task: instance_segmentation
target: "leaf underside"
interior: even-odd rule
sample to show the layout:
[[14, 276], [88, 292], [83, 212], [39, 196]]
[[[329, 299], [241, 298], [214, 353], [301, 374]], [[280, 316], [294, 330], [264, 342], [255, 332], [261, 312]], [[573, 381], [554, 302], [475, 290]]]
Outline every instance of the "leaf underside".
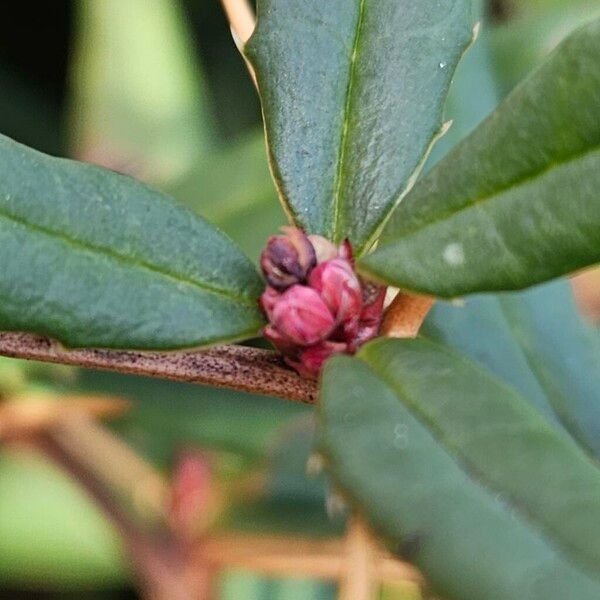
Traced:
[[337, 242], [349, 236], [359, 253], [369, 244], [390, 211], [411, 184], [433, 141], [441, 130], [443, 105], [454, 69], [472, 37], [469, 0], [342, 0], [306, 0], [258, 0], [258, 26], [244, 51], [256, 71], [273, 171], [279, 192], [292, 219], [308, 232], [322, 234]]
[[414, 540], [411, 557], [437, 591], [452, 600], [561, 600], [568, 598], [591, 600], [600, 595], [600, 470], [569, 437], [554, 428], [516, 392], [458, 354], [426, 340], [380, 340], [364, 346], [357, 358], [341, 357], [330, 360], [325, 369], [320, 409], [322, 428], [320, 445], [336, 482], [401, 553], [403, 540]]
[[69, 346], [92, 346], [149, 349], [166, 349], [197, 346], [219, 341], [252, 337], [260, 328], [263, 321], [257, 301], [263, 284], [250, 262], [234, 244], [204, 220], [172, 202], [170, 198], [127, 177], [90, 165], [47, 156], [0, 136], [0, 249], [4, 265], [0, 273], [0, 329], [30, 331], [54, 337]]
[[420, 331], [422, 335], [431, 340], [440, 342], [460, 351], [482, 364], [498, 377], [514, 386], [533, 406], [544, 414], [552, 424], [560, 424], [589, 452], [600, 459], [600, 339], [593, 328], [583, 321], [575, 304], [569, 282], [560, 280], [522, 292], [474, 296], [459, 305], [443, 302], [437, 302]]
[[545, 64], [516, 89], [491, 116], [434, 168], [412, 191], [394, 213], [382, 235], [381, 244], [373, 254], [365, 258], [360, 267], [364, 273], [403, 288], [449, 297], [481, 291], [522, 289], [600, 261], [600, 111], [600, 21], [595, 21], [567, 38]]

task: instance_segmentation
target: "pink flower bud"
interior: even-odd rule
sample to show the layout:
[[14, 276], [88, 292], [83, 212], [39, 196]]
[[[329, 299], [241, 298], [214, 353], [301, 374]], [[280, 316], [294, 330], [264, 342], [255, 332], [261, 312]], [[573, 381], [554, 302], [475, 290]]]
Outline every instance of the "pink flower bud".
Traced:
[[261, 306], [265, 313], [269, 321], [271, 321], [273, 316], [273, 311], [277, 302], [280, 300], [281, 294], [271, 287], [267, 287], [265, 291], [261, 296], [260, 301]]
[[300, 229], [293, 227], [281, 227], [285, 235], [271, 236], [268, 241], [266, 249], [262, 252], [260, 262], [263, 273], [269, 285], [278, 290], [282, 291], [295, 284], [303, 282], [316, 263], [315, 251], [309, 239]]
[[261, 264], [269, 285], [261, 297], [261, 304], [270, 324], [264, 329], [264, 335], [281, 353], [286, 363], [304, 377], [316, 378], [329, 356], [340, 353], [353, 354], [362, 345], [378, 333], [382, 319], [386, 288], [362, 281], [355, 272], [352, 246], [347, 239], [338, 247], [320, 235], [307, 236], [295, 227], [283, 228], [284, 235], [271, 237], [261, 257]]
[[362, 345], [377, 335], [380, 328], [383, 316], [383, 311], [386, 294], [386, 287], [377, 286], [373, 284], [368, 283], [363, 285], [363, 308], [360, 315], [357, 331], [350, 345], [351, 350], [355, 351]]
[[314, 289], [300, 285], [294, 285], [281, 295], [274, 305], [270, 321], [272, 325], [282, 337], [302, 346], [311, 345], [326, 338], [331, 332], [335, 325], [333, 316], [325, 303]]
[[308, 237], [313, 246], [315, 251], [317, 264], [337, 258], [339, 254], [338, 249], [334, 244], [322, 236], [318, 235], [310, 235]]
[[297, 359], [293, 359], [289, 357], [285, 358], [286, 363], [297, 371], [302, 376], [311, 379], [316, 379], [320, 372], [325, 361], [333, 355], [346, 352], [347, 350], [347, 345], [343, 343], [339, 343], [328, 341], [323, 341], [309, 347], [302, 351]]
[[327, 305], [335, 317], [337, 324], [346, 322], [359, 315], [362, 308], [362, 291], [360, 282], [351, 265], [346, 259], [338, 258], [320, 264], [314, 268], [309, 277], [309, 285], [319, 292], [320, 296]]

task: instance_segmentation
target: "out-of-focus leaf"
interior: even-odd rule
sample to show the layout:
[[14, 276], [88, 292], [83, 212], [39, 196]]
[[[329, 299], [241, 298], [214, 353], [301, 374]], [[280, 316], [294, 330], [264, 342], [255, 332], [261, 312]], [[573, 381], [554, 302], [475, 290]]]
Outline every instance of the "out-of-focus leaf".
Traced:
[[263, 131], [256, 131], [210, 156], [180, 181], [168, 187], [169, 191], [188, 206], [218, 226], [241, 246], [248, 256], [256, 260], [269, 235], [274, 233], [286, 221], [269, 171]]
[[473, 0], [473, 13], [480, 23], [478, 37], [458, 65], [447, 98], [444, 111], [444, 118], [451, 121], [452, 125], [447, 133], [435, 146], [432, 151], [429, 163], [434, 164], [490, 114], [499, 102], [499, 91], [498, 86], [493, 68], [490, 47], [490, 38], [491, 28], [485, 18], [486, 14], [486, 0]]
[[195, 58], [195, 50], [179, 3], [168, 0], [104, 0], [97, 2], [79, 0], [74, 62], [72, 72], [73, 97], [71, 103], [71, 143], [75, 157], [138, 176], [146, 181], [158, 184], [180, 176], [199, 161], [204, 160], [213, 147], [214, 136], [200, 67]]
[[189, 446], [213, 448], [232, 452], [253, 460], [264, 456], [281, 428], [292, 419], [309, 411], [309, 407], [276, 399], [195, 385], [110, 373], [90, 371], [80, 371], [76, 389], [118, 395], [135, 401], [130, 411], [113, 424], [114, 428], [129, 442], [145, 455], [162, 465], [169, 465], [175, 452]]
[[245, 572], [233, 571], [222, 575], [219, 590], [219, 596], [220, 600], [280, 600], [332, 600], [336, 597], [334, 585], [303, 579], [268, 580], [264, 577]]
[[29, 82], [24, 77], [20, 77], [5, 65], [0, 65], [0, 130], [12, 137], [45, 152], [60, 153], [63, 149], [60, 129], [61, 119], [59, 112], [56, 107], [49, 105], [40, 90]]
[[417, 3], [406, 0], [331, 0], [327, 1], [261, 0], [258, 4], [258, 25], [244, 51], [256, 70], [274, 175], [283, 200], [294, 220], [308, 232], [323, 234], [338, 242], [349, 236], [359, 252], [367, 246], [391, 209], [411, 185], [432, 143], [441, 131], [442, 108], [454, 69], [471, 38], [470, 2], [466, 0], [423, 0]]
[[509, 91], [552, 51], [556, 45], [576, 28], [600, 16], [600, 2], [596, 0], [518, 0], [513, 3], [514, 8], [507, 22], [497, 26], [491, 31], [491, 41], [494, 59], [494, 66], [504, 91]]
[[7, 138], [0, 138], [0, 248], [4, 259], [0, 279], [0, 327], [6, 330], [26, 330], [48, 335], [72, 346], [122, 347], [166, 349], [251, 337], [261, 329], [263, 318], [256, 301], [264, 285], [251, 263], [232, 242], [208, 223], [172, 201], [169, 197], [148, 188], [127, 177], [93, 166], [47, 156], [20, 145]]
[[382, 242], [374, 253], [362, 260], [361, 269], [367, 274], [402, 288], [448, 297], [481, 291], [520, 289], [561, 275], [600, 261], [600, 204], [597, 200], [597, 189], [600, 184], [600, 120], [597, 113], [600, 100], [600, 23], [600, 19], [572, 34], [546, 63], [512, 93], [489, 118], [437, 165], [398, 207], [384, 232]]
[[272, 440], [264, 461], [264, 471], [262, 488], [256, 498], [242, 498], [233, 506], [224, 522], [225, 526], [233, 529], [302, 535], [320, 537], [326, 535], [342, 535], [346, 523], [342, 515], [328, 515], [327, 506], [328, 487], [323, 473], [307, 473], [310, 458], [313, 451], [315, 428], [312, 413], [297, 418], [282, 426]]
[[98, 589], [123, 585], [128, 578], [117, 534], [86, 495], [68, 477], [40, 458], [29, 453], [3, 450], [0, 456], [0, 587], [48, 590], [85, 589]]
[[320, 444], [338, 484], [397, 549], [406, 536], [416, 539], [411, 556], [437, 591], [452, 600], [478, 600], [483, 597], [498, 600], [562, 600], [566, 597], [593, 600], [600, 592], [598, 565], [599, 539], [593, 524], [598, 523], [600, 472], [597, 466], [569, 437], [552, 428], [519, 394], [457, 353], [425, 340], [379, 340], [363, 347], [356, 358], [338, 357], [329, 361], [325, 369], [320, 409], [323, 431]]

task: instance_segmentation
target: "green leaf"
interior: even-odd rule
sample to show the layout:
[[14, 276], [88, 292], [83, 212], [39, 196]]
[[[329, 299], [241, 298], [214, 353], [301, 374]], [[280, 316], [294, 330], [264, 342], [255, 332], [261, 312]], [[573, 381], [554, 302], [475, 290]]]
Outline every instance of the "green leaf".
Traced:
[[50, 590], [102, 589], [119, 587], [127, 584], [129, 577], [123, 550], [117, 533], [94, 503], [69, 477], [47, 461], [30, 452], [3, 450], [0, 454], [0, 582], [0, 588]]
[[89, 165], [46, 156], [0, 136], [0, 251], [4, 260], [0, 276], [0, 329], [32, 331], [56, 338], [70, 346], [88, 346], [165, 349], [203, 345], [220, 340], [241, 339], [255, 335], [264, 321], [256, 301], [263, 285], [251, 263], [231, 241], [205, 221], [172, 202], [169, 197], [148, 188], [127, 177]]
[[442, 108], [454, 69], [471, 38], [470, 2], [466, 0], [332, 0], [327, 1], [259, 0], [258, 5], [258, 26], [244, 49], [257, 74], [273, 170], [278, 188], [292, 218], [307, 231], [324, 235], [338, 242], [348, 236], [359, 252], [369, 244], [393, 207], [411, 186], [432, 144], [442, 131]]
[[504, 89], [509, 91], [552, 51], [557, 44], [576, 28], [600, 16], [600, 6], [597, 0], [544, 0], [540, 2], [524, 1], [515, 3], [509, 21], [494, 27], [491, 37], [495, 68]]
[[76, 35], [71, 77], [72, 85], [70, 135], [75, 157], [132, 174], [146, 181], [158, 184], [181, 175], [205, 157], [212, 149], [215, 135], [211, 125], [211, 117], [200, 68], [194, 59], [195, 49], [179, 4], [168, 0], [142, 0], [89, 2], [81, 0], [77, 3]]
[[467, 354], [514, 387], [534, 406], [548, 417], [551, 422], [560, 423], [584, 446], [600, 458], [600, 342], [594, 329], [584, 322], [578, 313], [568, 281], [560, 280], [524, 292], [470, 297], [462, 307], [442, 302], [437, 303], [427, 319], [421, 332], [426, 338], [444, 343]]
[[600, 20], [571, 35], [541, 68], [511, 94], [490, 117], [430, 172], [397, 209], [384, 232], [381, 244], [375, 252], [362, 261], [361, 269], [364, 273], [401, 287], [446, 297], [481, 291], [520, 289], [600, 261], [600, 204], [597, 200], [597, 190], [600, 185], [600, 121], [597, 110], [600, 100]]
[[479, 34], [476, 41], [460, 62], [456, 70], [446, 101], [444, 110], [445, 118], [452, 121], [452, 125], [448, 132], [434, 147], [425, 170], [432, 166], [488, 116], [499, 103], [498, 85], [495, 76], [490, 48], [490, 37], [491, 29], [486, 19], [487, 2], [483, 0], [472, 0], [473, 8], [473, 13], [480, 21]]
[[250, 257], [257, 260], [259, 255], [265, 244], [268, 236], [274, 233], [287, 221], [278, 201], [277, 194], [269, 171], [263, 131], [255, 131], [220, 151], [214, 153], [178, 182], [168, 187], [169, 192], [193, 210], [207, 218], [235, 240]]
[[321, 402], [322, 446], [335, 480], [384, 535], [402, 552], [402, 540], [411, 540], [412, 558], [436, 589], [449, 599], [538, 600], [592, 600], [600, 595], [600, 472], [596, 464], [567, 436], [558, 432], [515, 391], [455, 352], [426, 340], [381, 340], [365, 345], [357, 358], [341, 357], [330, 360], [325, 369]]

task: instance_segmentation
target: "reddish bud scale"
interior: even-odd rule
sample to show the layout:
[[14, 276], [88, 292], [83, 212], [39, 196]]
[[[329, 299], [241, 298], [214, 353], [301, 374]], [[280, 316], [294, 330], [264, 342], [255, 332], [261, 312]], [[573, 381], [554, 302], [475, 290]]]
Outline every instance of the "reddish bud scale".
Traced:
[[352, 354], [363, 344], [377, 334], [381, 323], [386, 289], [360, 280], [354, 269], [352, 248], [348, 241], [337, 247], [323, 237], [315, 235], [307, 236], [298, 228], [284, 227], [282, 236], [271, 236], [261, 256], [261, 266], [268, 285], [261, 298], [261, 304], [270, 324], [264, 329], [264, 334], [284, 356], [285, 361], [304, 377], [316, 378], [326, 360], [332, 355], [341, 353]]

